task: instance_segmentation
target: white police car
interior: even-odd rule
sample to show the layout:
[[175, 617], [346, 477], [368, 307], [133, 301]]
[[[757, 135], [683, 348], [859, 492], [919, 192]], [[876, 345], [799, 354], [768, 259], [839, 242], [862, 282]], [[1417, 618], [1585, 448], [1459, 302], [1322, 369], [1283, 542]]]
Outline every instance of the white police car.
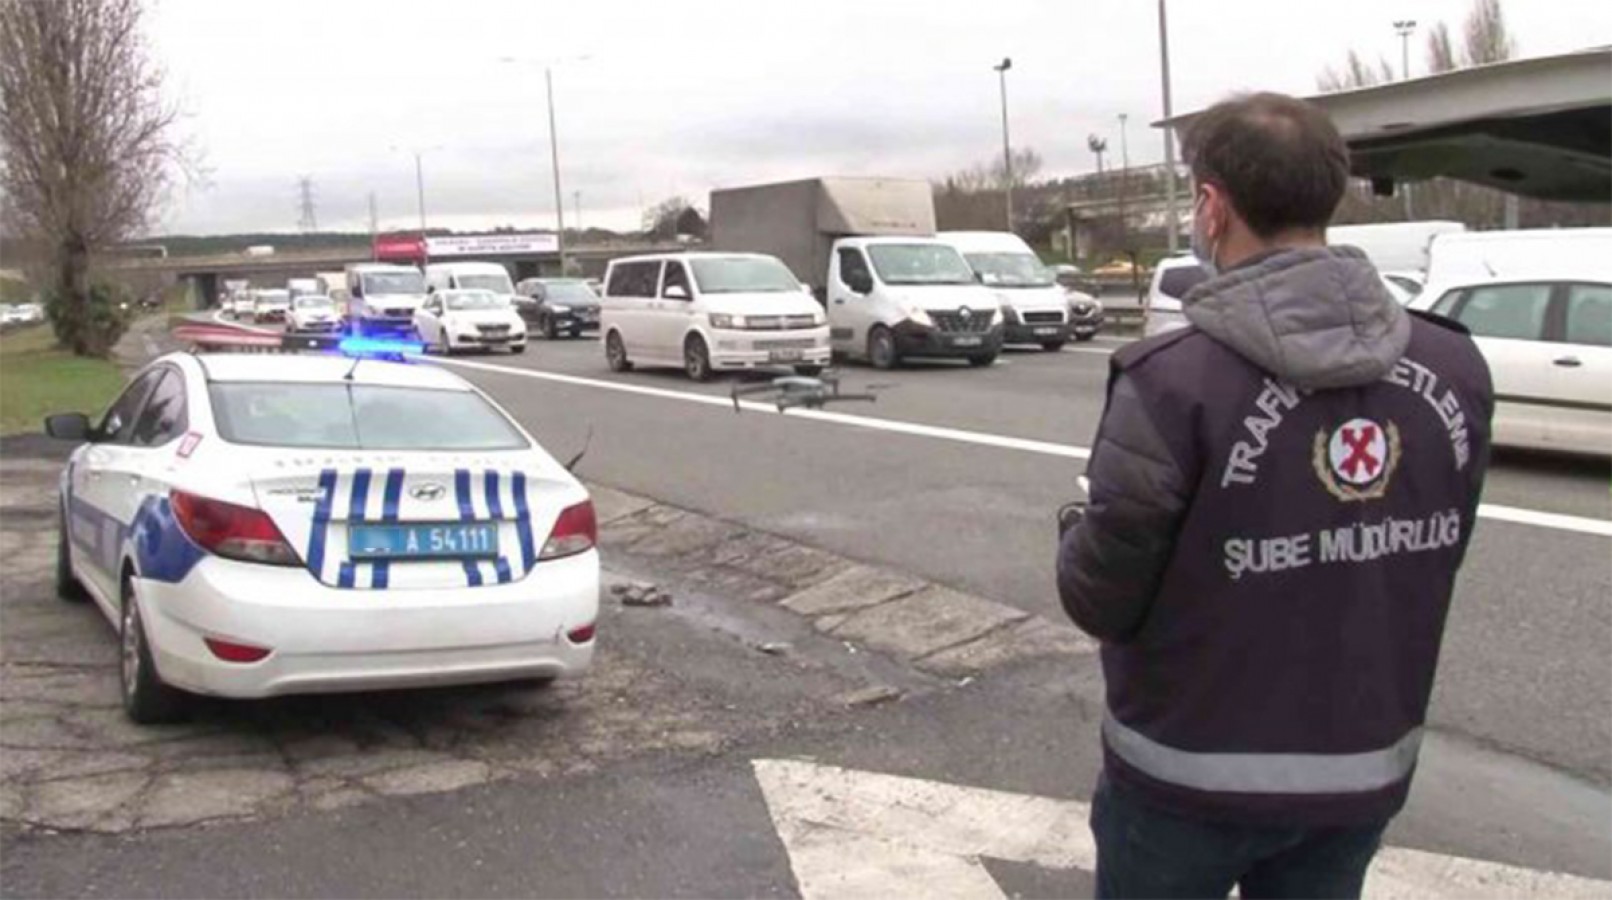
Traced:
[[442, 368], [323, 356], [172, 354], [142, 369], [97, 425], [80, 414], [52, 416], [46, 428], [54, 437], [81, 440], [61, 478], [58, 589], [66, 598], [89, 596], [121, 632], [123, 706], [137, 723], [180, 718], [189, 692], [236, 698], [565, 676], [584, 672], [592, 658], [600, 576], [594, 511], [586, 490], [488, 397]]

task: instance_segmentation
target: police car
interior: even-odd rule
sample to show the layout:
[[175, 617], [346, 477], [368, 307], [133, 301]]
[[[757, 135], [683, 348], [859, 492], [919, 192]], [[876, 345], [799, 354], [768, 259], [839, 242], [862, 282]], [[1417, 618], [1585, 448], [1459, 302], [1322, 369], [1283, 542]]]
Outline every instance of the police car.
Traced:
[[180, 718], [191, 693], [238, 698], [567, 676], [584, 672], [592, 659], [600, 577], [594, 509], [585, 488], [488, 397], [442, 368], [325, 355], [176, 354], [163, 357], [140, 371], [97, 424], [80, 414], [53, 415], [46, 423], [51, 436], [80, 441], [60, 479], [60, 540], [56, 579], [63, 598], [91, 598], [120, 633], [123, 705], [131, 719], [145, 724]]

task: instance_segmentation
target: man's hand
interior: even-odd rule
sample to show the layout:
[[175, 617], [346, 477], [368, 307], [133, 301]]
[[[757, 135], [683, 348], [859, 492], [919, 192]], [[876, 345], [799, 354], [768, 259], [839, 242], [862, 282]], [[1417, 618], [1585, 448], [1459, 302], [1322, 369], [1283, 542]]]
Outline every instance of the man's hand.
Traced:
[[1064, 505], [1060, 509], [1058, 513], [1058, 525], [1060, 538], [1065, 535], [1084, 520], [1087, 511], [1088, 501], [1084, 500], [1077, 500]]

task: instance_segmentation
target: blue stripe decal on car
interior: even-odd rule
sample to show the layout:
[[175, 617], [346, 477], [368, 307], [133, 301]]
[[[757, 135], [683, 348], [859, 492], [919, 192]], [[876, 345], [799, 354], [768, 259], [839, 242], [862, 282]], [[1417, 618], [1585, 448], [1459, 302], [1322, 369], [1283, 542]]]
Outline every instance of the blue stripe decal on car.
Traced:
[[516, 523], [519, 540], [523, 573], [529, 573], [535, 564], [536, 556], [526, 489], [526, 477], [524, 472], [517, 471], [512, 474], [512, 491], [517, 518]]
[[173, 514], [169, 497], [152, 494], [144, 499], [131, 524], [132, 545], [140, 576], [145, 579], [174, 584], [181, 582], [206, 555], [205, 551], [193, 542], [183, 531]]
[[[404, 476], [404, 470], [395, 468], [388, 470], [383, 495], [382, 520], [386, 522], [397, 522], [399, 517], [399, 506]], [[390, 561], [381, 560], [374, 563], [372, 588], [377, 589], [386, 589], [389, 585]]]
[[[473, 521], [475, 516], [472, 497], [471, 473], [464, 468], [455, 471], [455, 490], [461, 521]], [[469, 586], [478, 587], [483, 584], [483, 579], [476, 560], [464, 560], [463, 565]]]
[[[367, 502], [372, 474], [368, 468], [357, 468], [354, 473], [350, 493], [350, 499], [347, 520], [351, 522], [363, 522], [367, 515]], [[356, 566], [349, 560], [341, 563], [338, 574], [338, 586], [342, 588], [352, 588], [356, 586]]]
[[502, 503], [499, 494], [499, 474], [493, 470], [486, 470], [485, 475], [485, 495], [491, 519], [503, 519]]
[[[497, 523], [503, 519], [503, 511], [500, 493], [500, 477], [496, 470], [487, 470], [484, 475], [485, 493], [491, 519]], [[506, 584], [512, 581], [512, 572], [507, 558], [501, 554], [494, 561], [495, 572], [498, 583]]]
[[336, 485], [337, 473], [332, 469], [321, 470], [318, 482], [320, 493], [315, 506], [307, 556], [308, 567], [317, 579], [322, 578], [328, 527]]

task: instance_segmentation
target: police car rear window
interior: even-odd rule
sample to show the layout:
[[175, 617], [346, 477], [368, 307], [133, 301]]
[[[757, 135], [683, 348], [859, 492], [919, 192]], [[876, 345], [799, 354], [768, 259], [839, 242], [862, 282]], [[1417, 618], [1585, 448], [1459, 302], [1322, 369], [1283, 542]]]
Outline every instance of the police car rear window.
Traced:
[[527, 441], [499, 411], [474, 392], [369, 385], [232, 382], [214, 382], [208, 386], [219, 435], [232, 443], [280, 447], [379, 450], [509, 450], [529, 448]]

